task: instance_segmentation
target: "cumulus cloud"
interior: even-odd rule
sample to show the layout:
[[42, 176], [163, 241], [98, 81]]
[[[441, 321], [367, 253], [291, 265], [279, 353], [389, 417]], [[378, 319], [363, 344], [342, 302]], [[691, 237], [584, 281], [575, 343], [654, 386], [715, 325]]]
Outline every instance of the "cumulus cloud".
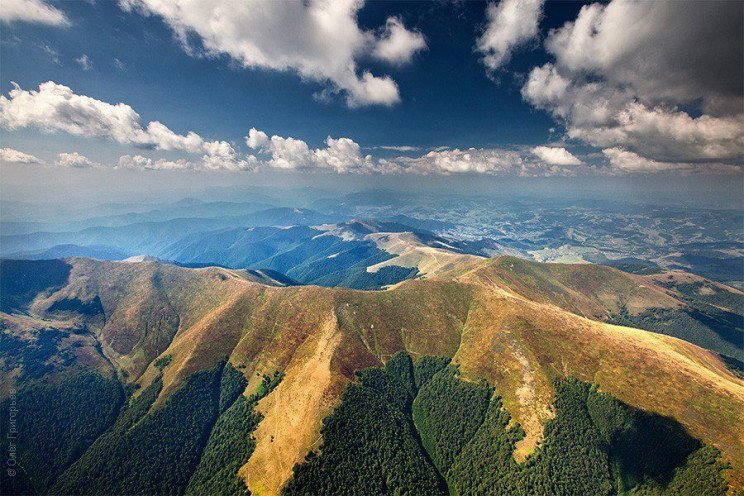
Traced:
[[208, 169], [223, 169], [236, 171], [241, 170], [254, 170], [258, 164], [256, 157], [251, 155], [241, 159], [230, 144], [224, 141], [213, 141], [204, 144], [205, 153], [202, 157], [202, 166]]
[[56, 166], [72, 168], [89, 168], [100, 167], [101, 165], [76, 152], [69, 153], [59, 153], [54, 164]]
[[489, 4], [487, 10], [487, 25], [485, 31], [477, 40], [476, 49], [484, 55], [483, 62], [489, 70], [496, 71], [509, 61], [515, 48], [528, 42], [537, 36], [539, 32], [539, 21], [543, 10], [544, 0], [502, 0], [502, 2]]
[[593, 73], [616, 85], [628, 85], [646, 103], [667, 98], [676, 102], [703, 99], [705, 107], [712, 109], [720, 103], [739, 104], [735, 111], [739, 112], [743, 84], [742, 63], [744, 52], [742, 45], [744, 9], [741, 2], [686, 2], [684, 8], [673, 2], [639, 2], [628, 0], [614, 0], [606, 5], [594, 4], [583, 7], [576, 20], [553, 32], [546, 41], [547, 50], [556, 57], [556, 65], [572, 73], [583, 72]]
[[81, 66], [81, 67], [83, 71], [89, 71], [92, 67], [92, 62], [89, 57], [85, 54], [83, 54], [82, 56], [74, 60]]
[[400, 157], [389, 162], [397, 165], [402, 171], [420, 174], [447, 174], [470, 173], [493, 174], [508, 173], [520, 174], [524, 169], [525, 163], [521, 154], [515, 151], [500, 149], [481, 149], [472, 148], [465, 150], [458, 149], [433, 151], [419, 157]]
[[552, 165], [579, 165], [583, 162], [563, 147], [556, 147], [538, 146], [531, 149], [531, 152], [545, 162]]
[[304, 140], [275, 135], [270, 138], [262, 131], [252, 128], [246, 138], [246, 144], [251, 148], [267, 156], [260, 164], [268, 167], [287, 170], [316, 170], [342, 173], [351, 172], [375, 172], [375, 163], [370, 155], [364, 156], [359, 145], [349, 138], [340, 138], [336, 139], [329, 137], [325, 140], [326, 148], [311, 149]]
[[610, 163], [610, 173], [615, 174], [644, 173], [642, 174], [657, 173], [668, 171], [675, 171], [687, 174], [742, 174], [742, 165], [719, 163], [721, 162], [699, 164], [680, 162], [662, 162], [647, 158], [633, 152], [620, 147], [614, 147], [601, 150]]
[[410, 63], [415, 53], [424, 50], [426, 47], [425, 37], [419, 32], [407, 30], [401, 20], [395, 17], [390, 17], [387, 21], [384, 31], [376, 44], [372, 54], [375, 58], [399, 65]]
[[222, 141], [207, 141], [197, 134], [191, 131], [184, 135], [177, 134], [162, 123], [153, 121], [144, 126], [140, 115], [131, 107], [123, 103], [112, 104], [89, 97], [75, 94], [69, 87], [49, 81], [40, 85], [38, 90], [23, 91], [16, 83], [8, 96], [0, 95], [0, 127], [9, 130], [15, 130], [31, 127], [46, 132], [62, 131], [77, 136], [109, 139], [122, 144], [167, 151], [180, 151], [193, 154], [203, 154], [203, 159], [209, 168], [249, 168], [249, 163], [239, 159], [229, 143]]
[[348, 138], [344, 138], [334, 139], [329, 136], [326, 140], [326, 148], [319, 149], [315, 150], [313, 160], [319, 167], [329, 169], [339, 173], [354, 172], [375, 172], [375, 163], [370, 155], [362, 156], [359, 144]]
[[[305, 141], [291, 137], [271, 136], [252, 127], [245, 139], [247, 145], [258, 153], [258, 167], [298, 171], [348, 173], [441, 175], [471, 174], [537, 176], [574, 174], [593, 170], [564, 148], [536, 147], [531, 151], [526, 149], [487, 148], [451, 149], [443, 146], [419, 156], [399, 156], [391, 158], [381, 158], [363, 154], [359, 144], [348, 138], [326, 138], [324, 147], [313, 149]], [[417, 147], [376, 147], [400, 151], [414, 151]]]
[[375, 171], [383, 173], [404, 173], [426, 175], [482, 174], [486, 175], [532, 177], [561, 176], [574, 176], [580, 174], [608, 174], [615, 175], [637, 173], [654, 173], [666, 171], [683, 171], [687, 173], [707, 174], [712, 173], [721, 174], [742, 173], [741, 166], [734, 166], [721, 163], [699, 165], [680, 162], [662, 162], [646, 158], [631, 151], [619, 147], [607, 148], [601, 151], [609, 163], [609, 167], [601, 164], [590, 165], [584, 163], [563, 147], [538, 146], [529, 150], [520, 148], [516, 149], [498, 148], [443, 149], [431, 151], [418, 157], [399, 157], [391, 159], [380, 159], [376, 161]]
[[691, 167], [687, 164], [675, 164], [667, 162], [660, 162], [646, 158], [627, 150], [617, 147], [601, 150], [608, 159], [615, 172], [625, 172], [629, 173], [636, 172], [659, 172], [674, 169], [688, 169]]
[[282, 169], [299, 169], [308, 168], [312, 166], [311, 160], [312, 154], [308, 145], [303, 140], [295, 139], [291, 137], [286, 138], [275, 135], [264, 145], [263, 149], [268, 151], [272, 157], [267, 163], [269, 166]]
[[153, 121], [148, 124], [145, 132], [145, 136], [143, 139], [161, 150], [179, 150], [191, 153], [198, 153], [208, 145], [199, 135], [191, 131], [184, 135], [180, 135], [174, 132], [163, 124], [157, 121]]
[[132, 156], [128, 155], [124, 155], [119, 158], [117, 168], [132, 169], [172, 170], [179, 170], [192, 169], [194, 168], [192, 163], [184, 159], [174, 160], [169, 160], [161, 159], [153, 161], [152, 159], [139, 155]]
[[742, 91], [744, 74], [742, 47], [742, 4], [737, 2], [687, 2], [684, 9], [672, 2], [634, 2], [627, 0], [614, 0], [607, 5], [593, 4], [582, 8], [576, 20], [550, 33], [545, 45], [555, 60], [533, 69], [522, 89], [523, 98], [536, 107], [545, 110], [565, 126], [568, 136], [602, 148], [622, 149], [654, 163], [667, 162], [672, 164], [739, 160], [744, 153], [744, 119]]
[[[271, 0], [177, 0], [165, 2], [160, 0], [119, 0], [124, 10], [162, 17], [189, 52], [199, 51], [209, 56], [227, 55], [244, 67], [296, 72], [304, 79], [329, 85], [321, 96], [342, 93], [349, 107], [379, 104], [392, 105], [400, 101], [397, 84], [388, 76], [379, 76], [358, 67], [358, 59], [374, 53], [392, 62], [410, 60], [412, 54], [421, 49], [423, 41], [419, 33], [408, 32], [398, 19], [388, 20], [385, 30], [380, 34], [363, 29], [358, 25], [357, 14], [364, 2], [360, 0], [311, 0], [304, 2], [279, 2]], [[189, 43], [196, 38], [200, 44], [197, 48]]]
[[10, 148], [0, 148], [0, 162], [33, 164], [31, 163], [42, 163], [42, 161], [38, 158], [33, 155], [29, 154]]
[[613, 87], [601, 82], [572, 79], [561, 74], [557, 67], [549, 63], [532, 71], [522, 91], [524, 98], [536, 107], [547, 111], [564, 124], [569, 137], [582, 140], [595, 146], [604, 147], [621, 146], [628, 147], [645, 156], [664, 161], [691, 161], [735, 159], [744, 153], [744, 114], [715, 116], [706, 113], [694, 118], [685, 111], [665, 105], [652, 106], [641, 102], [635, 94], [627, 88]]
[[114, 105], [82, 95], [77, 95], [68, 87], [49, 81], [40, 85], [38, 90], [25, 91], [14, 83], [8, 97], [0, 95], [0, 127], [11, 130], [34, 127], [46, 132], [63, 131], [76, 136], [108, 138], [123, 144], [151, 145], [155, 144], [142, 127], [140, 116], [128, 105], [121, 103]]
[[280, 169], [319, 172], [391, 174], [415, 174], [422, 175], [441, 174], [448, 175], [453, 174], [530, 175], [552, 175], [567, 172], [554, 164], [546, 164], [524, 157], [519, 151], [494, 148], [459, 150], [461, 149], [444, 149], [434, 150], [417, 157], [401, 156], [388, 159], [377, 158], [362, 153], [360, 145], [348, 138], [326, 138], [324, 147], [312, 149], [302, 140], [277, 136], [268, 137], [265, 133], [252, 129], [245, 141], [260, 154], [267, 157], [260, 162], [262, 166]]
[[267, 134], [262, 131], [260, 131], [255, 128], [251, 128], [249, 131], [249, 134], [246, 138], [246, 145], [252, 149], [259, 149], [265, 146], [268, 142], [268, 138]]
[[54, 26], [68, 26], [70, 23], [62, 11], [40, 0], [3, 0], [0, 4], [0, 21], [7, 23], [17, 21], [42, 24]]

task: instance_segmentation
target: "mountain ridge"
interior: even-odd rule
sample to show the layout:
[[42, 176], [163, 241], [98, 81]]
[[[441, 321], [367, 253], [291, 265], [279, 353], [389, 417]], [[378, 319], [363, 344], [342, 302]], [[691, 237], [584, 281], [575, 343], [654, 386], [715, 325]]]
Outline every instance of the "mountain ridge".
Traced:
[[[276, 389], [257, 404], [264, 419], [257, 425], [255, 451], [240, 472], [253, 492], [275, 494], [291, 475], [291, 467], [302, 460], [317, 439], [321, 421], [335, 408], [345, 385], [354, 380], [354, 371], [383, 364], [402, 349], [414, 356], [432, 355], [450, 357], [459, 365], [464, 380], [486, 380], [497, 388], [506, 408], [527, 433], [514, 456], [523, 460], [540, 447], [544, 424], [551, 416], [553, 378], [575, 377], [591, 382], [632, 406], [677, 419], [695, 436], [718, 447], [734, 467], [734, 481], [741, 481], [744, 440], [731, 426], [743, 423], [744, 383], [713, 353], [676, 338], [592, 320], [559, 307], [563, 300], [540, 285], [529, 288], [529, 298], [516, 291], [515, 280], [499, 275], [511, 264], [523, 264], [518, 258], [502, 257], [480, 261], [474, 268], [421, 280], [407, 280], [386, 291], [367, 291], [311, 286], [272, 287], [248, 279], [234, 270], [218, 268], [188, 269], [156, 262], [126, 263], [67, 258], [70, 270], [66, 285], [42, 288], [27, 303], [26, 329], [51, 318], [80, 326], [99, 343], [102, 354], [98, 368], [141, 392], [162, 375], [163, 388], [155, 403], [156, 410], [195, 373], [211, 367], [224, 355], [248, 379], [247, 395], [256, 390], [261, 375], [281, 371], [285, 377]], [[636, 287], [623, 289], [629, 297], [650, 294], [671, 305], [677, 303], [657, 287], [639, 288], [652, 282], [611, 269], [582, 267], [578, 271], [604, 271]], [[73, 348], [69, 337], [62, 337], [59, 345], [77, 354], [69, 366], [53, 366], [54, 370], [87, 369], [96, 346]], [[614, 301], [585, 299], [573, 311], [591, 311]], [[80, 312], [98, 297], [101, 311]], [[168, 356], [168, 366], [161, 370], [154, 364]], [[18, 331], [19, 338], [33, 336], [33, 330]], [[256, 474], [273, 474], [269, 480], [257, 479]], [[3, 314], [4, 327], [13, 319]]]

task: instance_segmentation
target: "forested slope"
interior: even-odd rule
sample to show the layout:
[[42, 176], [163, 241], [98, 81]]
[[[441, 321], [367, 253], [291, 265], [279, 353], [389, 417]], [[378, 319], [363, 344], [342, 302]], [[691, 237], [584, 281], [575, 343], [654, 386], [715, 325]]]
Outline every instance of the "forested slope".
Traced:
[[644, 494], [691, 494], [726, 495], [727, 486], [723, 473], [727, 468], [718, 451], [690, 437], [677, 422], [632, 408], [589, 384], [574, 379], [556, 380], [555, 417], [547, 423], [544, 444], [525, 463], [517, 463], [512, 455], [524, 432], [504, 409], [501, 400], [487, 383], [469, 383], [458, 377], [457, 367], [444, 360], [424, 356], [413, 364], [408, 354], [399, 353], [389, 361], [385, 369], [371, 368], [358, 373], [359, 382], [346, 387], [339, 407], [325, 420], [322, 428], [323, 444], [294, 469], [294, 476], [282, 493], [287, 494], [487, 494], [600, 495], [633, 492]]

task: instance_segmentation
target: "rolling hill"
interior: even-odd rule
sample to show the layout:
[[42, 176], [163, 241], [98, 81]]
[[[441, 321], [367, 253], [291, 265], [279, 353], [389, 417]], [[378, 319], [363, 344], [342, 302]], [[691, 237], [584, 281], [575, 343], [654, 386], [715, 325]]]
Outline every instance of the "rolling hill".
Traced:
[[[706, 305], [740, 316], [741, 292], [682, 273], [647, 276], [632, 275], [605, 266], [544, 264], [508, 257], [488, 259], [448, 251], [449, 261], [438, 260], [438, 240], [418, 239], [397, 252], [426, 276], [401, 282], [384, 292], [310, 286], [288, 286], [271, 275], [216, 267], [186, 268], [154, 261], [108, 262], [79, 258], [56, 261], [2, 261], [2, 353], [0, 357], [5, 411], [12, 405], [27, 413], [20, 426], [28, 434], [17, 447], [22, 476], [11, 481], [18, 490], [45, 493], [117, 493], [125, 482], [127, 492], [195, 494], [207, 486], [220, 493], [293, 494], [303, 487], [333, 487], [321, 474], [330, 466], [339, 477], [355, 466], [369, 466], [389, 490], [416, 486], [463, 494], [475, 490], [462, 468], [486, 460], [482, 446], [502, 446], [487, 459], [512, 487], [571, 493], [573, 485], [558, 491], [542, 474], [557, 473], [602, 495], [632, 489], [654, 494], [685, 487], [742, 488], [744, 477], [744, 382], [729, 370], [718, 354], [667, 334], [607, 323], [616, 319], [650, 319], [646, 312], [688, 312]], [[352, 439], [338, 430], [362, 414], [375, 426], [355, 449], [338, 442]], [[649, 451], [654, 435], [668, 441], [669, 464], [638, 462], [632, 453]], [[372, 237], [382, 246], [397, 246], [360, 222], [332, 236]], [[399, 463], [367, 449], [377, 443], [401, 445]], [[456, 406], [480, 414], [444, 422]], [[578, 466], [560, 464], [567, 452], [578, 458]], [[113, 405], [84, 410], [63, 407], [82, 404]], [[354, 463], [332, 453], [354, 453]], [[388, 440], [375, 440], [382, 431], [390, 434]], [[388, 467], [411, 466], [403, 473]]]

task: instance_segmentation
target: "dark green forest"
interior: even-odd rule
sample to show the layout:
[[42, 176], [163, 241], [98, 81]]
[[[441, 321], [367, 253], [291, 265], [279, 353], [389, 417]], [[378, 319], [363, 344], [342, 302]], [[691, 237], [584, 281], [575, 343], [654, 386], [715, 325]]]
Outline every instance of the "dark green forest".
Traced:
[[259, 400], [270, 393], [281, 381], [283, 375], [276, 373], [272, 376], [264, 375], [257, 392], [247, 399], [241, 394], [248, 383], [241, 373], [228, 364], [222, 378], [220, 402], [220, 415], [208, 440], [200, 461], [190, 480], [185, 494], [198, 495], [210, 494], [231, 495], [244, 495], [247, 491], [244, 480], [238, 477], [238, 471], [249, 459], [255, 447], [255, 441], [251, 435], [263, 417], [254, 409]]
[[347, 387], [343, 394], [341, 404], [324, 422], [321, 432], [323, 437], [322, 456], [311, 452], [304, 463], [295, 467], [293, 476], [283, 493], [291, 495], [346, 494], [447, 494], [446, 485], [431, 463], [417, 436], [410, 413], [412, 397], [406, 385], [413, 375], [393, 364], [388, 370], [373, 368], [358, 373], [358, 382]]
[[512, 419], [489, 384], [468, 382], [459, 378], [456, 366], [443, 359], [425, 356], [413, 363], [408, 355], [400, 352], [382, 369], [369, 369], [358, 373], [359, 381], [346, 387], [340, 406], [323, 422], [323, 446], [294, 468], [294, 477], [284, 490], [285, 494], [468, 494], [605, 495], [622, 493], [726, 495], [727, 485], [721, 473], [726, 468], [717, 450], [691, 438], [677, 422], [630, 407], [606, 393], [600, 393], [594, 385], [571, 379], [555, 381], [555, 418], [547, 423], [544, 442], [524, 463], [517, 463], [513, 456], [515, 445], [525, 434]]
[[[555, 381], [554, 418], [546, 424], [544, 442], [524, 463], [517, 463], [512, 455], [524, 432], [504, 408], [497, 392], [486, 382], [468, 382], [459, 377], [457, 365], [444, 358], [422, 357], [415, 362], [403, 351], [389, 360], [384, 368], [371, 368], [356, 372], [357, 380], [346, 387], [339, 406], [323, 421], [321, 446], [294, 468], [294, 476], [283, 490], [287, 495], [358, 494], [479, 494], [594, 495], [624, 494], [661, 495], [726, 495], [727, 485], [721, 473], [727, 468], [716, 449], [691, 438], [677, 422], [632, 408], [590, 384], [573, 379]], [[193, 374], [161, 405], [154, 405], [163, 387], [160, 377], [136, 396], [126, 396], [117, 381], [94, 374], [81, 374], [57, 383], [25, 388], [1, 404], [3, 416], [15, 408], [24, 413], [17, 426], [23, 434], [16, 446], [18, 465], [15, 477], [2, 476], [3, 494], [246, 494], [245, 482], [236, 475], [255, 449], [253, 434], [261, 419], [255, 405], [281, 382], [282, 374], [265, 375], [253, 396], [245, 397], [246, 378], [223, 359], [214, 368]], [[12, 447], [3, 439], [3, 455], [8, 456]], [[160, 369], [170, 366], [166, 358]]]
[[[51, 386], [39, 385], [25, 388], [2, 403], [2, 413], [6, 419], [12, 407], [18, 411], [18, 439], [12, 447], [4, 435], [1, 447], [6, 460], [12, 448], [17, 451], [18, 466], [12, 478], [3, 470], [2, 494], [194, 494], [245, 494], [245, 482], [237, 477], [237, 471], [250, 457], [254, 444], [251, 434], [262, 418], [254, 410], [255, 404], [281, 381], [282, 375], [264, 376], [256, 394], [246, 399], [242, 394], [248, 382], [242, 374], [223, 359], [212, 369], [193, 374], [162, 406], [152, 408], [163, 387], [160, 377], [137, 396], [126, 397], [118, 382], [92, 373], [85, 373]], [[168, 356], [161, 358], [160, 370], [169, 366]]]
[[3, 402], [0, 408], [3, 420], [11, 418], [11, 409], [15, 409], [16, 433], [10, 432], [4, 433], [0, 441], [5, 461], [9, 450], [14, 446], [17, 451], [17, 461], [39, 492], [45, 492], [56, 478], [84, 453], [94, 441], [115, 419], [123, 399], [123, 393], [117, 381], [91, 373], [84, 373], [50, 386], [35, 385], [25, 389]]

